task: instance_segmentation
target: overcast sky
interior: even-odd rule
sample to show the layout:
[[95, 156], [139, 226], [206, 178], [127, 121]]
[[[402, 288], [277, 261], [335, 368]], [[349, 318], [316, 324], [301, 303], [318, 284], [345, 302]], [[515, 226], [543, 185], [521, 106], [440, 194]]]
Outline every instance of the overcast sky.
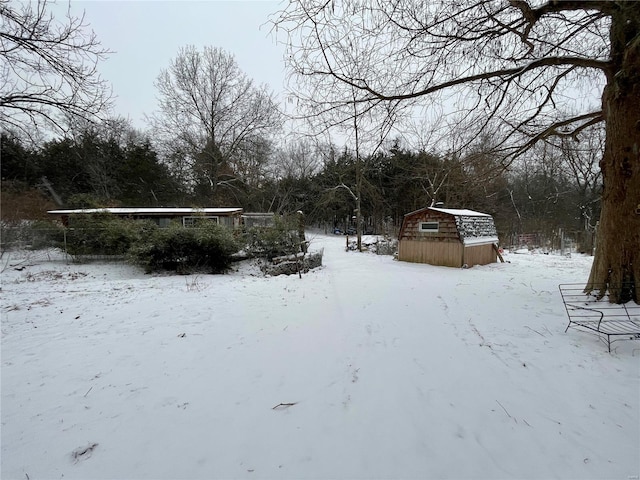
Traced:
[[[180, 47], [191, 44], [200, 49], [206, 45], [219, 47], [234, 55], [241, 70], [257, 83], [267, 83], [273, 92], [280, 95], [284, 90], [285, 71], [283, 60], [283, 47], [276, 45], [267, 25], [268, 16], [279, 9], [280, 2], [264, 0], [209, 0], [205, 1], [175, 0], [171, 1], [149, 0], [138, 1], [128, 0], [71, 0], [71, 13], [79, 17], [85, 11], [85, 21], [89, 23], [104, 47], [113, 51], [109, 59], [100, 66], [101, 75], [112, 84], [116, 100], [115, 114], [130, 118], [136, 128], [145, 128], [144, 114], [151, 114], [156, 108], [156, 91], [153, 84], [161, 69], [167, 68], [171, 59], [175, 57]], [[61, 2], [65, 8], [67, 2]]]

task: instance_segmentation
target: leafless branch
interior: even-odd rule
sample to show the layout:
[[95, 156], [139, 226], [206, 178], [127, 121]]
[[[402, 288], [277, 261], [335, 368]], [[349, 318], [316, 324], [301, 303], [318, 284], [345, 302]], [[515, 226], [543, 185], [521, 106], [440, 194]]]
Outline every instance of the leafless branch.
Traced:
[[373, 0], [364, 4], [352, 0], [339, 3], [309, 0], [294, 0], [274, 18], [274, 29], [285, 33], [293, 96], [297, 99], [302, 117], [322, 116], [332, 118], [332, 127], [353, 118], [346, 105], [358, 104], [360, 113], [379, 110], [384, 103], [397, 102], [408, 108], [433, 101], [447, 103], [449, 95], [456, 94], [455, 112], [472, 112], [459, 126], [477, 132], [489, 129], [498, 131], [497, 124], [515, 126], [509, 133], [503, 128], [503, 146], [506, 152], [513, 152], [522, 141], [545, 138], [550, 132], [543, 121], [555, 109], [562, 109], [569, 98], [562, 93], [584, 78], [604, 78], [611, 74], [612, 65], [606, 48], [598, 42], [607, 35], [607, 15], [613, 7], [602, 1], [587, 2], [583, 1], [549, 2], [535, 5], [523, 0], [513, 0], [507, 4], [488, 0], [423, 2]]
[[0, 123], [27, 134], [42, 127], [52, 127], [58, 130], [65, 130], [65, 116], [80, 117], [89, 121], [95, 120], [101, 113], [108, 111], [111, 105], [111, 89], [98, 73], [98, 65], [110, 52], [104, 49], [85, 21], [84, 17], [74, 17], [68, 10], [64, 19], [56, 18], [49, 10], [49, 0], [21, 3], [12, 3], [7, 0], [1, 0], [0, 5], [0, 16], [2, 22], [0, 32]]

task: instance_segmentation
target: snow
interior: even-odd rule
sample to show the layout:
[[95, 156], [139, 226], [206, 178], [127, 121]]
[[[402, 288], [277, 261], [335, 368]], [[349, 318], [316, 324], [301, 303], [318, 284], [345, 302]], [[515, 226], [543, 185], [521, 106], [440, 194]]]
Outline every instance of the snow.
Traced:
[[640, 343], [631, 341], [617, 342], [611, 355], [596, 336], [574, 330], [564, 333], [567, 321], [556, 285], [586, 280], [592, 258], [582, 256], [506, 255], [508, 261], [466, 270], [400, 262], [386, 256], [346, 251], [344, 237], [314, 235], [311, 249], [324, 248], [324, 266], [303, 276], [263, 277], [249, 261], [228, 275], [145, 275], [135, 267], [117, 263], [68, 264], [58, 253], [2, 258], [2, 479], [147, 479], [504, 478], [636, 478], [640, 473]]
[[467, 209], [455, 209], [435, 207], [424, 207], [417, 210], [408, 213], [404, 215], [405, 217], [414, 215], [414, 214], [428, 210], [439, 212], [455, 216], [466, 216], [487, 217], [491, 217], [491, 215]]
[[179, 208], [169, 207], [147, 208], [123, 207], [115, 207], [113, 208], [74, 209], [60, 210], [54, 210], [48, 211], [49, 214], [60, 215], [103, 213], [109, 213], [119, 215], [156, 215], [169, 214], [173, 215], [188, 214], [225, 214], [242, 213], [242, 208], [235, 207], [223, 208], [216, 207], [198, 208]]
[[466, 209], [451, 209], [443, 208], [429, 207], [430, 210], [452, 215], [455, 216], [476, 216], [489, 217], [490, 215], [488, 214]]
[[494, 236], [486, 236], [482, 237], [463, 237], [463, 244], [468, 246], [479, 245], [483, 245], [495, 243], [497, 245], [499, 241], [498, 237]]

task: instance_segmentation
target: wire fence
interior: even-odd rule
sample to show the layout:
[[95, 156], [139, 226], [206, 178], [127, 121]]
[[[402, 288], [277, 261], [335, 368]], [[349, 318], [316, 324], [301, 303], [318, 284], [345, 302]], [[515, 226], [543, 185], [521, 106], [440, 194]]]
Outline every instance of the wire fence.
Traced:
[[68, 255], [79, 258], [92, 259], [106, 259], [115, 260], [124, 258], [124, 254], [127, 244], [127, 239], [116, 235], [110, 235], [111, 230], [107, 228], [69, 228], [61, 226], [52, 226], [48, 227], [34, 226], [26, 223], [12, 226], [0, 225], [0, 252], [3, 256], [6, 252], [21, 251], [33, 251], [51, 249], [58, 249]]
[[547, 253], [552, 252], [564, 255], [572, 253], [594, 254], [596, 235], [595, 231], [580, 231], [559, 229], [550, 233], [543, 233], [537, 232], [533, 233], [515, 234], [509, 236], [500, 244], [512, 250], [527, 248], [530, 250], [541, 250]]
[[37, 250], [49, 248], [64, 248], [65, 229], [53, 227], [48, 228], [36, 227], [26, 224], [22, 225], [12, 226], [0, 225], [0, 252], [19, 250]]

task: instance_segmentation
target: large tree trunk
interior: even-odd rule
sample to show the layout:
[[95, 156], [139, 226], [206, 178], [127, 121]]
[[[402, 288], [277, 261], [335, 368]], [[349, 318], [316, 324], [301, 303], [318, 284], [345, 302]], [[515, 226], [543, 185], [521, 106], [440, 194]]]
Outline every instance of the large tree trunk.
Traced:
[[609, 295], [609, 300], [614, 303], [623, 303], [632, 299], [640, 304], [640, 7], [640, 3], [627, 2], [618, 14], [612, 17], [611, 36], [611, 56], [613, 67], [609, 74], [603, 96], [603, 109], [606, 120], [606, 144], [601, 166], [603, 177], [602, 209], [596, 242], [596, 252], [586, 292], [597, 291], [599, 296]]

